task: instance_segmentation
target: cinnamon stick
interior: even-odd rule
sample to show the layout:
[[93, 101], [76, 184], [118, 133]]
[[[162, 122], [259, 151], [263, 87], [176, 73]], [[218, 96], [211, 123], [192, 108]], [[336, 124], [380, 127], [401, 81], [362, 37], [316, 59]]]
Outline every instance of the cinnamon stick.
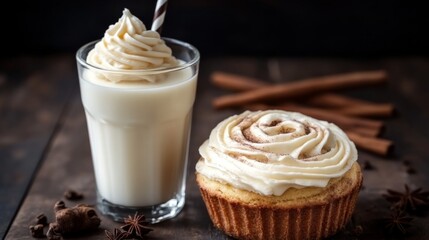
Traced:
[[[370, 137], [374, 137], [372, 138], [379, 137], [381, 135], [382, 129], [378, 128], [374, 128], [360, 127], [354, 127], [356, 128], [351, 128], [348, 130], [353, 131], [363, 136]], [[338, 123], [337, 125], [341, 127]]]
[[295, 104], [289, 104], [276, 106], [272, 106], [264, 104], [254, 104], [245, 106], [250, 110], [260, 110], [277, 109], [281, 110], [299, 112], [312, 117], [334, 123], [340, 127], [345, 130], [353, 130], [363, 135], [370, 137], [374, 137], [379, 136], [384, 127], [384, 122], [377, 120], [365, 119], [354, 117], [345, 116], [328, 110], [306, 107]]
[[345, 115], [349, 116], [362, 117], [388, 117], [392, 116], [394, 112], [394, 108], [392, 104], [380, 104], [378, 105], [360, 105], [337, 109], [332, 109], [332, 111]]
[[213, 106], [219, 109], [228, 107], [241, 106], [258, 101], [267, 101], [279, 99], [288, 99], [300, 97], [322, 92], [369, 85], [385, 83], [387, 79], [387, 75], [385, 71], [380, 70], [378, 71], [368, 71], [331, 75], [306, 79], [301, 80], [288, 83], [264, 86], [244, 92], [230, 95], [222, 96], [213, 101]]
[[233, 74], [217, 71], [216, 71], [211, 74], [211, 82], [215, 85], [224, 89], [236, 91], [244, 91], [256, 89], [263, 86], [267, 86], [269, 84], [261, 80], [249, 77]]
[[346, 131], [346, 133], [350, 139], [350, 140], [354, 142], [357, 147], [358, 148], [383, 156], [387, 156], [391, 151], [393, 147], [393, 142], [389, 140], [385, 139], [369, 137], [363, 136], [359, 134], [352, 131]]
[[318, 95], [312, 96], [306, 100], [307, 103], [313, 105], [320, 107], [327, 107], [336, 108], [353, 106], [360, 105], [373, 105], [374, 103], [367, 101], [350, 97], [342, 96], [337, 94], [327, 93], [326, 93]]
[[371, 102], [353, 98], [330, 93], [323, 94], [319, 94], [309, 98], [306, 103], [314, 106], [321, 107], [333, 108], [334, 111], [341, 113], [345, 115], [365, 117], [388, 117], [393, 115], [395, 109], [393, 104], [389, 103], [373, 103]]
[[[318, 94], [309, 98], [305, 102], [310, 105], [321, 107], [333, 108], [330, 110], [346, 115], [360, 117], [389, 117], [393, 115], [395, 109], [393, 104], [389, 103], [375, 103], [341, 95], [332, 93], [326, 93], [322, 94]], [[247, 91], [270, 85], [268, 83], [258, 79], [217, 71], [215, 71], [211, 76], [211, 80], [214, 85], [228, 90], [239, 91]]]

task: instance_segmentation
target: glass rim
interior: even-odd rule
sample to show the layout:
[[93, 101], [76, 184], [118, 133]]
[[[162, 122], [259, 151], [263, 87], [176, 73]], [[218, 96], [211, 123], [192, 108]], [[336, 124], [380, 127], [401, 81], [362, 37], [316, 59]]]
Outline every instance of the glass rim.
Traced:
[[171, 38], [165, 37], [161, 37], [164, 41], [173, 43], [180, 46], [190, 50], [196, 55], [193, 58], [183, 64], [175, 66], [155, 68], [149, 69], [134, 69], [130, 70], [112, 69], [108, 69], [99, 67], [89, 63], [84, 59], [82, 57], [84, 52], [89, 46], [94, 45], [102, 39], [95, 40], [85, 44], [78, 49], [76, 53], [76, 58], [79, 63], [84, 66], [93, 70], [106, 72], [116, 74], [143, 74], [147, 75], [167, 73], [182, 70], [194, 65], [199, 62], [200, 56], [198, 49], [194, 46], [186, 42]]

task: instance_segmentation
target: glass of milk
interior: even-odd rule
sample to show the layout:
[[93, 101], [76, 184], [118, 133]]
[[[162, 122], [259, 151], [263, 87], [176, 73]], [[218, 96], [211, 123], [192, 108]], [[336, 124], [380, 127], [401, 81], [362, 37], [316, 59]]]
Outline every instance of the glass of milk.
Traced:
[[[200, 54], [193, 45], [174, 39], [162, 38], [172, 50], [173, 54], [180, 62], [178, 66], [145, 70], [108, 70], [88, 64], [86, 60], [89, 51], [94, 48], [96, 41], [82, 46], [76, 53], [82, 102], [85, 110], [98, 196], [97, 203], [99, 210], [104, 214], [112, 216], [114, 220], [121, 221], [126, 217], [135, 213], [144, 214], [147, 220], [154, 223], [175, 217], [183, 208], [185, 201], [185, 190], [186, 170], [193, 104], [195, 99]], [[115, 82], [103, 80], [104, 76], [126, 80]], [[126, 81], [137, 78], [157, 80], [155, 81]]]

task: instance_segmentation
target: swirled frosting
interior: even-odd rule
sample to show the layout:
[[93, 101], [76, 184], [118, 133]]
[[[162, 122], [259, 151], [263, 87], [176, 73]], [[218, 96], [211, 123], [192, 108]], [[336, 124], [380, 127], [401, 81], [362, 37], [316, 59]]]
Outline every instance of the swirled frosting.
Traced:
[[[114, 24], [109, 26], [102, 39], [95, 45], [94, 49], [90, 51], [87, 57], [87, 62], [99, 68], [110, 70], [142, 70], [169, 67], [177, 65], [177, 61], [172, 55], [172, 51], [164, 42], [156, 31], [147, 30], [143, 22], [133, 15], [128, 9], [124, 9], [122, 17]], [[152, 76], [143, 76], [135, 74], [131, 74], [126, 76], [113, 74], [103, 74], [106, 79], [114, 82], [134, 80], [144, 80], [152, 82], [157, 80]]]
[[288, 188], [319, 187], [325, 187], [331, 179], [340, 177], [346, 173], [357, 159], [357, 151], [355, 146], [341, 129], [334, 124], [312, 118], [299, 113], [275, 110], [253, 112], [247, 111], [239, 115], [232, 116], [219, 123], [212, 131], [208, 140], [203, 143], [199, 149], [201, 157], [196, 166], [197, 172], [211, 179], [229, 184], [237, 188], [255, 192], [264, 195], [282, 195]]

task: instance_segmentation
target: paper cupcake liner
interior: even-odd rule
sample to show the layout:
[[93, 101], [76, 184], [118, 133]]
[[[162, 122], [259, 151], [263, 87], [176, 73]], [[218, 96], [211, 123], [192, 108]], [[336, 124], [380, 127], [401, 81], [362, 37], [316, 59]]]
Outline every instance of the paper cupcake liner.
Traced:
[[299, 240], [310, 239], [319, 239], [328, 237], [334, 234], [344, 227], [351, 217], [355, 207], [361, 184], [357, 184], [355, 188], [348, 194], [334, 199], [330, 202], [322, 205], [311, 205], [298, 208], [273, 208], [269, 206], [249, 206], [242, 203], [232, 202], [226, 199], [216, 195], [212, 195], [204, 189], [200, 188], [201, 193], [211, 219], [215, 226], [230, 236], [240, 239], [295, 239]]

